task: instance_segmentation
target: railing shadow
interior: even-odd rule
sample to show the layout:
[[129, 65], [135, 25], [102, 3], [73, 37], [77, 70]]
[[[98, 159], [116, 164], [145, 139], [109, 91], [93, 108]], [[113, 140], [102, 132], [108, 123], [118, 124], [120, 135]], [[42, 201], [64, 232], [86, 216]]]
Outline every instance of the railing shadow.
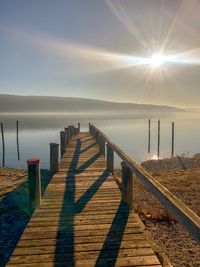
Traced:
[[96, 142], [94, 143], [93, 143], [81, 150], [80, 153], [83, 153], [91, 148], [97, 144]]
[[96, 193], [100, 187], [106, 180], [109, 175], [110, 174], [106, 171], [104, 171], [104, 173], [96, 180], [80, 198], [76, 203], [76, 211], [79, 213], [83, 210], [86, 205], [90, 200]]
[[89, 138], [83, 140], [82, 143], [83, 144], [89, 141], [95, 140], [94, 139], [94, 138], [90, 136], [89, 137]]
[[121, 201], [108, 233], [106, 237], [106, 238], [96, 262], [95, 267], [108, 266], [114, 267], [115, 266], [119, 251], [123, 237], [126, 226], [128, 219], [130, 210], [129, 209], [126, 203]]
[[91, 158], [82, 165], [80, 166], [76, 169], [76, 173], [80, 173], [84, 171], [86, 169], [93, 163], [101, 156], [101, 153], [100, 152], [98, 153]]

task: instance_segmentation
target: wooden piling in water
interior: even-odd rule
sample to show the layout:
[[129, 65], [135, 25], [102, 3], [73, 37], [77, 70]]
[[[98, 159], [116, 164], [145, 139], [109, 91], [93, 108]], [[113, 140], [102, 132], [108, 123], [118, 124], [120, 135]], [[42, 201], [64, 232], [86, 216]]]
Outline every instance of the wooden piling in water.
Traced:
[[171, 157], [175, 156], [174, 155], [174, 122], [172, 122], [172, 144]]
[[59, 164], [59, 144], [55, 143], [50, 143], [50, 171], [52, 175], [58, 172], [59, 166], [58, 168]]
[[17, 119], [16, 124], [16, 136], [17, 150], [18, 162], [20, 160], [20, 156], [19, 145], [19, 123]]
[[41, 200], [41, 186], [40, 171], [39, 164], [40, 160], [36, 158], [31, 159], [27, 160], [28, 168], [28, 177], [29, 195], [29, 205], [30, 213], [32, 214], [35, 209], [36, 208], [40, 206]]
[[2, 121], [1, 124], [1, 128], [2, 142], [2, 167], [5, 167], [5, 144], [4, 133], [4, 129]]
[[158, 138], [157, 151], [157, 157], [159, 160], [160, 154], [160, 120], [158, 120]]
[[148, 153], [150, 153], [150, 146], [151, 132], [151, 119], [149, 119], [148, 122]]
[[133, 203], [133, 176], [132, 172], [128, 166], [123, 162], [121, 163], [122, 171], [122, 200], [128, 204], [130, 210], [132, 210]]

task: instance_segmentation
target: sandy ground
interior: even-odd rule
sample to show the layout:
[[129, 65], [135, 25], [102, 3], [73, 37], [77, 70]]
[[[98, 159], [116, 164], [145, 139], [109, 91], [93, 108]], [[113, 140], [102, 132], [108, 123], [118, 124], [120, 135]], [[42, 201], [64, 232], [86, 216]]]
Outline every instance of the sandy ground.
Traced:
[[[5, 266], [20, 237], [30, 218], [28, 202], [28, 191], [27, 174], [25, 170], [20, 170], [5, 168], [0, 168], [0, 267]], [[44, 192], [44, 190], [49, 181], [49, 172], [45, 170], [41, 170], [42, 191]]]
[[[134, 209], [138, 212], [140, 216], [157, 245], [154, 249], [166, 254], [174, 267], [200, 267], [200, 245], [192, 239], [179, 223], [175, 221], [173, 217], [162, 207], [154, 196], [144, 188], [144, 187], [136, 177], [134, 177], [134, 194], [133, 192]], [[152, 160], [140, 164], [150, 173], [170, 191], [174, 194], [196, 213], [200, 216], [200, 156], [198, 154], [191, 158], [181, 157], [170, 159]]]

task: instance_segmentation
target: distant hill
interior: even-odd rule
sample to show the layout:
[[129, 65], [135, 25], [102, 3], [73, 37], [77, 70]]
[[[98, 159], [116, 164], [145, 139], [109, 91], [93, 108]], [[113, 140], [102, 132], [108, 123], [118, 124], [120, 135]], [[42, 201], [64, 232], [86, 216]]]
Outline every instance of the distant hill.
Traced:
[[121, 113], [140, 112], [144, 113], [151, 112], [151, 113], [158, 112], [179, 112], [184, 110], [173, 107], [142, 104], [128, 103], [122, 103], [82, 98], [62, 97], [38, 96], [28, 96], [10, 95], [0, 94], [0, 113], [15, 112], [21, 112], [32, 113], [30, 112], [39, 113], [48, 113], [52, 112], [59, 113], [63, 112], [76, 113], [113, 113]]

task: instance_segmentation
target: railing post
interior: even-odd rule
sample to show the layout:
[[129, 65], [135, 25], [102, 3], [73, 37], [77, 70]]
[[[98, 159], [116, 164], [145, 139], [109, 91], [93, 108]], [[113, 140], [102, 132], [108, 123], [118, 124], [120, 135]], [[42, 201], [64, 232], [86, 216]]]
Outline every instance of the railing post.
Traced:
[[99, 144], [99, 133], [97, 129], [95, 132], [95, 135], [96, 143]]
[[72, 127], [74, 126], [71, 125], [67, 128], [69, 128], [69, 132], [70, 138], [71, 139], [73, 135], [73, 132]]
[[72, 130], [71, 136], [74, 136], [75, 134], [75, 128], [72, 124], [71, 128], [71, 132]]
[[105, 140], [103, 136], [104, 135], [100, 135], [99, 138], [99, 142], [100, 152], [105, 158]]
[[113, 173], [114, 165], [114, 153], [112, 147], [109, 146], [109, 144], [107, 144], [107, 171]]
[[122, 169], [122, 200], [128, 204], [130, 210], [132, 210], [133, 192], [133, 176], [132, 172], [128, 166], [123, 162], [121, 163]]
[[95, 133], [96, 131], [94, 126], [92, 126], [92, 134], [95, 139]]
[[69, 138], [69, 142], [71, 140], [72, 136], [71, 130], [71, 126], [66, 127], [68, 128]]
[[41, 186], [40, 175], [40, 171], [39, 164], [40, 160], [36, 158], [37, 159], [31, 159], [27, 160], [28, 170], [28, 178], [29, 196], [29, 205], [30, 213], [32, 214], [35, 209], [36, 208], [40, 206], [41, 200]]
[[61, 159], [62, 157], [65, 152], [66, 144], [65, 146], [66, 139], [65, 135], [65, 131], [60, 131], [60, 147]]
[[91, 125], [91, 134], [94, 138], [94, 127], [95, 126]]
[[52, 175], [58, 172], [58, 168], [59, 156], [59, 144], [55, 143], [50, 143], [50, 170]]

